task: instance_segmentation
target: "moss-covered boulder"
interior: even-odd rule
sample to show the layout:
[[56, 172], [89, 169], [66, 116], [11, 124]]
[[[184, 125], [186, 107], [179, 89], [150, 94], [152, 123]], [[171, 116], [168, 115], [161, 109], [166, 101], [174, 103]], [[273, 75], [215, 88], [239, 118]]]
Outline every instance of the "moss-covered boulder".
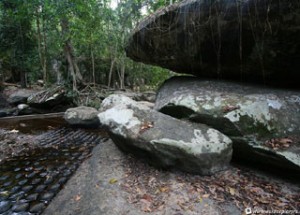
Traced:
[[232, 151], [232, 143], [229, 138], [216, 130], [205, 125], [182, 121], [150, 109], [149, 107], [134, 101], [128, 102], [130, 98], [120, 99], [120, 103], [116, 103], [117, 99], [120, 95], [115, 97], [114, 95], [107, 98], [102, 102], [105, 104], [116, 104], [98, 115], [101, 124], [107, 127], [111, 138], [118, 147], [123, 151], [132, 153], [146, 160], [150, 163], [161, 168], [173, 168], [188, 172], [204, 175], [210, 175], [218, 171], [226, 169], [231, 159]]
[[[286, 167], [300, 169], [300, 92], [266, 88], [220, 81], [211, 81], [196, 79], [198, 78], [180, 76], [172, 78], [165, 82], [158, 92], [156, 103], [154, 108], [159, 111], [177, 118], [184, 118], [196, 122], [202, 123], [214, 128], [227, 135], [234, 141], [234, 154], [243, 158], [257, 160], [256, 156], [261, 156], [266, 157], [261, 160], [276, 160], [273, 165], [279, 166], [284, 163]], [[281, 141], [284, 137], [286, 141]], [[255, 156], [250, 156], [253, 152]], [[275, 156], [277, 159], [270, 158]]]

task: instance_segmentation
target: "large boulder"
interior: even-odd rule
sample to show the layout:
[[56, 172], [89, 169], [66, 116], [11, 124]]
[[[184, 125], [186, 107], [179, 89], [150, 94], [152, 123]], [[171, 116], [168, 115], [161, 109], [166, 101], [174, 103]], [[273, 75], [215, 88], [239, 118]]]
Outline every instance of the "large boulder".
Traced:
[[103, 101], [105, 104], [116, 104], [98, 115], [101, 124], [107, 127], [111, 138], [120, 149], [126, 152], [130, 152], [149, 161], [153, 165], [164, 168], [176, 168], [185, 171], [205, 175], [209, 175], [221, 170], [226, 169], [231, 159], [232, 151], [232, 144], [229, 138], [216, 130], [205, 125], [182, 121], [163, 114], [153, 110], [148, 107], [131, 100], [129, 104], [129, 98], [123, 98], [124, 103], [117, 103], [113, 95]]
[[64, 118], [70, 125], [82, 127], [97, 127], [100, 125], [99, 121], [98, 116], [97, 116], [99, 112], [94, 108], [90, 107], [82, 106], [78, 106], [80, 107], [71, 108], [67, 109], [67, 110], [64, 115]]
[[165, 82], [158, 92], [156, 103], [154, 108], [159, 111], [177, 118], [184, 118], [210, 126], [229, 136], [234, 141], [234, 155], [243, 159], [247, 159], [255, 161], [260, 161], [281, 167], [300, 170], [300, 92], [275, 89], [262, 88], [257, 86], [244, 85], [227, 82], [202, 80], [191, 77], [185, 77], [181, 76], [172, 78]]
[[172, 5], [158, 11], [141, 21], [133, 32], [126, 49], [127, 56], [137, 61], [160, 66], [179, 73], [186, 73], [201, 77], [230, 79], [259, 82], [267, 84], [280, 85], [299, 87], [300, 49], [300, 30], [299, 26], [300, 20], [300, 5], [298, 1], [244, 0], [240, 1], [232, 0], [186, 0], [181, 3]]

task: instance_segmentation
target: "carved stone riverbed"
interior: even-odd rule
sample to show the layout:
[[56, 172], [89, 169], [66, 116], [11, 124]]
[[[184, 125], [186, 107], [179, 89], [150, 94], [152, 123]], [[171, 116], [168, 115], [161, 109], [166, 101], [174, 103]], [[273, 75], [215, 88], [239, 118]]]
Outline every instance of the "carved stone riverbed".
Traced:
[[[41, 214], [46, 207], [58, 192], [62, 189], [64, 185], [79, 166], [82, 161], [89, 157], [92, 149], [99, 143], [105, 141], [106, 138], [93, 131], [60, 127], [40, 134], [37, 138], [39, 147], [35, 149], [22, 154], [18, 156], [14, 156], [7, 158], [0, 162], [0, 214], [8, 215], [9, 214]], [[4, 141], [3, 140], [0, 133], [0, 141]]]

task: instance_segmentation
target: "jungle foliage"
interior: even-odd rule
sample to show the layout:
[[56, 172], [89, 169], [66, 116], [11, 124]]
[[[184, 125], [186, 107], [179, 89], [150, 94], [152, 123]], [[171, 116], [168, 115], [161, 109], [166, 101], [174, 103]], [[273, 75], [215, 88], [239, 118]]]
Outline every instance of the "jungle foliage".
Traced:
[[125, 85], [133, 87], [139, 85], [146, 85], [155, 86], [170, 75], [170, 71], [134, 62], [126, 57], [124, 48], [131, 31], [140, 19], [144, 16], [164, 6], [175, 3], [175, 0], [158, 0], [154, 1], [130, 0], [115, 2], [108, 0], [1, 0], [0, 7], [0, 81], [20, 82], [23, 87], [41, 78], [46, 84], [60, 83], [69, 84], [74, 89], [87, 84], [98, 84], [110, 87], [124, 88]]

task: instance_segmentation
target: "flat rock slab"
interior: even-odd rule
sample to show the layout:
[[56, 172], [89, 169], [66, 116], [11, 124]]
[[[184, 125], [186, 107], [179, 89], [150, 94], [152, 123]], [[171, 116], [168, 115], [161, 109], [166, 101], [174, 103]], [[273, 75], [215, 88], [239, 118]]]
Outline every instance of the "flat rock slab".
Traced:
[[[95, 147], [93, 151], [93, 156], [82, 164], [73, 178], [68, 182], [63, 191], [58, 194], [58, 195], [50, 205], [43, 213], [44, 215], [63, 214], [68, 214], [97, 215], [101, 214], [118, 215], [122, 214], [137, 215], [150, 214], [146, 211], [143, 211], [138, 204], [138, 206], [128, 203], [128, 193], [123, 190], [122, 187], [126, 180], [126, 167], [123, 165], [128, 161], [128, 157], [122, 153], [118, 149], [112, 141], [108, 141]], [[198, 211], [204, 214], [210, 211], [216, 212], [216, 214], [221, 214], [216, 207], [212, 205], [212, 201], [208, 199], [206, 202], [211, 207], [204, 207], [204, 205], [195, 204]], [[168, 202], [168, 207], [155, 214], [168, 214], [175, 213], [178, 209], [178, 207], [172, 207], [172, 202]], [[174, 178], [174, 176], [166, 172], [166, 177]], [[188, 212], [187, 214], [193, 214], [195, 213]], [[175, 201], [175, 193], [173, 197]]]
[[[231, 140], [226, 136], [216, 130], [203, 125], [179, 120], [153, 110], [132, 100], [130, 104], [124, 104], [117, 105], [103, 112], [98, 115], [101, 124], [108, 128], [110, 136], [120, 149], [126, 152], [130, 152], [144, 158], [157, 167], [168, 168], [176, 168], [187, 172], [191, 172], [203, 175], [209, 175], [221, 170], [226, 169], [231, 159], [232, 149]], [[119, 95], [115, 96], [113, 95], [104, 100], [103, 104], [110, 103], [106, 100], [116, 101], [115, 97], [119, 98]]]
[[[300, 170], [300, 92], [267, 88], [258, 86], [244, 85], [229, 82], [200, 80], [192, 77], [183, 77], [182, 76], [172, 78], [165, 82], [158, 92], [156, 103], [154, 108], [159, 111], [177, 118], [185, 118], [197, 122], [206, 124], [218, 130], [227, 135], [232, 139], [234, 138], [234, 153], [242, 158], [246, 158], [256, 160], [260, 155], [262, 158], [258, 160], [263, 160], [276, 166], [280, 166], [287, 168]], [[251, 154], [253, 151], [256, 156]]]
[[[236, 168], [232, 168], [213, 177], [207, 177], [197, 176], [176, 172], [160, 171], [151, 167], [136, 159], [122, 153], [118, 149], [112, 141], [108, 141], [100, 144], [95, 147], [90, 158], [83, 162], [71, 179], [68, 181], [64, 188], [55, 198], [42, 214], [49, 215], [70, 214], [87, 215], [97, 215], [101, 214], [106, 215], [136, 215], [153, 214], [157, 215], [170, 214], [184, 214], [188, 215], [207, 214], [215, 214], [217, 215], [228, 214], [238, 215], [243, 213], [245, 208], [242, 201], [246, 201], [249, 206], [255, 203], [261, 208], [266, 205], [257, 201], [259, 200], [270, 201], [269, 208], [276, 209], [284, 209], [286, 204], [297, 208], [296, 202], [300, 187], [280, 180], [251, 173]], [[235, 198], [242, 208], [237, 207], [234, 202]], [[240, 186], [242, 182], [246, 186]]]

